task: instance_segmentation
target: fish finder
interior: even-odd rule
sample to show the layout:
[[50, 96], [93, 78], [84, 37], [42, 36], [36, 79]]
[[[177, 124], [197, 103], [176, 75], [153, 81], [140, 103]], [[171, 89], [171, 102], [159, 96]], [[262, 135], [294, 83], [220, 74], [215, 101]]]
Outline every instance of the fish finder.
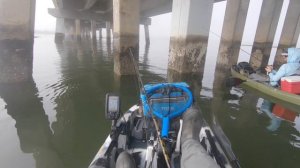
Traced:
[[111, 120], [117, 120], [119, 118], [120, 114], [120, 99], [118, 95], [110, 93], [108, 93], [107, 95], [106, 93], [106, 98], [105, 115], [106, 119]]

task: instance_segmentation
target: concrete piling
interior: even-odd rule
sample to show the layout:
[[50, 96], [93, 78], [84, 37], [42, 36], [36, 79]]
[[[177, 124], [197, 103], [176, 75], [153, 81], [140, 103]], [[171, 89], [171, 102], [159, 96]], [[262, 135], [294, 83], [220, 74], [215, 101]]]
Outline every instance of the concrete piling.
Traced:
[[223, 26], [222, 31], [220, 38], [221, 38], [218, 55], [217, 62], [217, 68], [227, 68], [232, 65], [237, 63], [239, 51], [240, 49], [242, 37], [246, 20], [246, 18], [250, 0], [228, 0], [226, 6]]
[[254, 43], [253, 45], [252, 54], [250, 60], [250, 64], [255, 68], [265, 67], [267, 65], [271, 51], [276, 30], [277, 25], [281, 11], [282, 3], [283, 5], [283, 0], [275, 0], [273, 1], [263, 1], [261, 12], [255, 37]]
[[99, 37], [101, 40], [102, 36], [102, 28], [99, 28]]
[[107, 21], [106, 24], [106, 37], [107, 39], [111, 39], [111, 23]]
[[113, 0], [113, 21], [114, 29], [113, 27], [114, 35], [113, 34], [114, 40], [113, 42], [114, 46], [114, 72], [118, 75], [131, 75], [136, 74], [133, 64], [130, 49], [136, 57], [138, 56], [139, 36], [139, 22], [140, 18], [139, 11], [139, 0], [124, 1], [120, 0]]
[[287, 48], [291, 46], [296, 46], [297, 41], [296, 39], [298, 38], [300, 29], [299, 25], [300, 7], [300, 1], [298, 0], [290, 0], [290, 2], [288, 6], [287, 12], [283, 26], [282, 31], [279, 42], [278, 49], [276, 53], [274, 64], [275, 68], [283, 63], [284, 63], [282, 58], [280, 57], [283, 48]]
[[170, 43], [170, 51], [169, 56], [168, 69], [174, 70], [180, 73], [200, 72], [202, 67], [201, 65], [204, 60], [207, 48], [208, 37], [211, 19], [213, 5], [214, 1], [212, 0], [174, 0], [172, 8], [172, 27]]
[[148, 25], [144, 25], [145, 37], [146, 44], [150, 44], [149, 30], [149, 29]]
[[17, 0], [0, 0], [0, 52], [0, 83], [14, 83], [26, 81], [30, 80], [32, 77], [33, 47], [34, 37], [35, 7], [35, 0], [25, 0], [21, 1]]

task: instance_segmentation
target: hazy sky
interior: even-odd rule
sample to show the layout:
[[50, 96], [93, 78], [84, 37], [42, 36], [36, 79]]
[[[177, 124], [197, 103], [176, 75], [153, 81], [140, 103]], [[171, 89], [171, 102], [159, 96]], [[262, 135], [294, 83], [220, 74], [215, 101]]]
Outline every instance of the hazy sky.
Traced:
[[36, 9], [35, 26], [35, 30], [46, 31], [54, 31], [55, 29], [56, 19], [50, 15], [48, 13], [47, 9], [50, 8], [54, 8], [54, 6], [52, 2], [52, 0], [37, 0], [36, 3]]

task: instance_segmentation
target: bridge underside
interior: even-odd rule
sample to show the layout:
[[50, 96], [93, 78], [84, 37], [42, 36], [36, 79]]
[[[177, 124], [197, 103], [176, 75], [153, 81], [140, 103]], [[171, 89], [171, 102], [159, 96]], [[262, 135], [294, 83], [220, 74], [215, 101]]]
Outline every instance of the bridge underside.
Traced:
[[[148, 27], [151, 23], [150, 17], [165, 13], [172, 12], [172, 27], [170, 45], [169, 61], [168, 68], [181, 73], [197, 72], [202, 71], [202, 63], [206, 60], [206, 55], [213, 4], [223, 0], [131, 0], [127, 1], [123, 0], [53, 0], [55, 8], [49, 9], [49, 13], [57, 18], [56, 37], [56, 42], [62, 41], [65, 35], [69, 35], [78, 39], [88, 36], [96, 37], [96, 33], [97, 29], [101, 38], [102, 28], [106, 28], [106, 34], [107, 40], [110, 44], [111, 31], [113, 30], [114, 48], [119, 53], [115, 57], [118, 66], [113, 69], [119, 74], [132, 74], [132, 66], [128, 64], [129, 53], [129, 49], [136, 48], [135, 52], [138, 52], [139, 24], [143, 24], [145, 29], [146, 43], [149, 43], [149, 31]], [[7, 82], [22, 81], [30, 78], [32, 67], [32, 52], [34, 24], [35, 0], [24, 0], [20, 2], [17, 0], [1, 0], [0, 10], [4, 12], [0, 16], [0, 82]], [[244, 27], [249, 16], [248, 11], [251, 0], [227, 0], [221, 34], [222, 39], [220, 45], [218, 54], [217, 64], [222, 65], [232, 64], [236, 63], [237, 57], [240, 56], [239, 51], [245, 32]], [[263, 0], [261, 9], [256, 10], [260, 13], [257, 26], [252, 27], [256, 32], [251, 56], [256, 54], [257, 60], [264, 60], [256, 64], [260, 66], [266, 64], [266, 60], [269, 59], [270, 51], [273, 46], [274, 36], [278, 29], [279, 15], [282, 11], [283, 4], [284, 0], [276, 0], [272, 1]], [[287, 13], [283, 25], [276, 55], [280, 55], [282, 47], [295, 46], [299, 36], [300, 28], [299, 12], [300, 0], [290, 0], [288, 6]], [[22, 65], [12, 62], [19, 59]], [[17, 48], [8, 48], [15, 43]], [[28, 63], [25, 67], [24, 61]], [[258, 7], [252, 5], [255, 9]], [[125, 52], [126, 58], [123, 57]]]
[[[79, 19], [89, 20], [93, 19], [98, 20], [105, 20], [112, 19], [113, 5], [112, 0], [53, 0], [56, 9], [50, 9], [49, 12], [52, 16], [60, 18], [72, 18], [76, 17]], [[172, 6], [173, 0], [140, 0], [140, 17], [151, 17], [153, 16], [171, 12], [172, 10]], [[225, 0], [214, 0], [214, 2], [219, 2]]]

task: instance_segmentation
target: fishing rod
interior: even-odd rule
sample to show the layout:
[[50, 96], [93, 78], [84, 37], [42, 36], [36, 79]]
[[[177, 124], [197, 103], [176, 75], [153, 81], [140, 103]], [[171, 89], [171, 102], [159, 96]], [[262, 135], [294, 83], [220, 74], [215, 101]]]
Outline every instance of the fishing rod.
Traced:
[[[165, 145], [163, 141], [159, 135], [159, 129], [158, 124], [152, 113], [150, 113], [152, 119], [154, 123], [155, 129], [157, 133], [157, 137], [160, 144], [162, 148], [163, 155], [168, 168], [171, 168], [170, 163], [170, 159], [167, 154], [166, 152]], [[131, 48], [129, 48], [129, 51], [132, 62], [134, 66], [133, 65], [134, 71], [135, 71], [137, 75], [138, 83], [141, 93], [145, 95], [146, 96], [146, 93], [143, 82], [140, 75], [138, 68], [138, 66], [134, 58], [134, 56]], [[148, 105], [147, 107], [152, 111], [151, 107], [148, 104], [148, 99], [146, 98], [145, 101], [147, 102], [142, 102], [142, 104]]]

